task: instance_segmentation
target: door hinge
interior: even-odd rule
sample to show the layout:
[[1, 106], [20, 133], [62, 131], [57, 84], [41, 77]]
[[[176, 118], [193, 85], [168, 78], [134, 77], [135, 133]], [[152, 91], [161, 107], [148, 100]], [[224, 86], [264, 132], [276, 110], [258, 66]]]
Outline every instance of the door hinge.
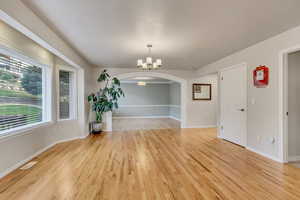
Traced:
[[290, 112], [286, 112], [287, 117], [289, 113]]
[[222, 75], [221, 80], [223, 80], [223, 76]]

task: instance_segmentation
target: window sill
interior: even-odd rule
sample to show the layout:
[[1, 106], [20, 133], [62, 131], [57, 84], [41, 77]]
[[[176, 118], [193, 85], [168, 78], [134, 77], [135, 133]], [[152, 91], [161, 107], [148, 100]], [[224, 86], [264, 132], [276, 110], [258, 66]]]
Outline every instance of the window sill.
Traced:
[[31, 132], [31, 131], [41, 127], [46, 127], [50, 125], [53, 125], [54, 123], [53, 121], [49, 121], [47, 122], [41, 122], [33, 124], [32, 124], [25, 126], [15, 128], [4, 131], [0, 133], [0, 141], [8, 139], [15, 137], [24, 135], [32, 133]]

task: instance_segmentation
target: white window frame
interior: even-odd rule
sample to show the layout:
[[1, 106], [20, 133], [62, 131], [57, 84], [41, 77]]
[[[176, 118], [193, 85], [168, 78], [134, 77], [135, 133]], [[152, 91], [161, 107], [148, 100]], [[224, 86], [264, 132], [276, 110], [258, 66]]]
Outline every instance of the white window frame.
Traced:
[[34, 123], [9, 129], [2, 131], [0, 131], [0, 139], [4, 137], [15, 135], [17, 135], [24, 132], [29, 131], [38, 127], [51, 124], [53, 123], [52, 118], [52, 73], [53, 69], [51, 66], [43, 64], [33, 59], [7, 47], [0, 44], [0, 53], [4, 55], [5, 55], [19, 59], [19, 60], [35, 66], [41, 67], [42, 71], [42, 101], [43, 117], [41, 122]]
[[[68, 66], [63, 65], [59, 65], [57, 68], [57, 92], [57, 117], [58, 121], [77, 120], [78, 115], [77, 112], [77, 87], [78, 89], [77, 82], [77, 71], [75, 68]], [[69, 118], [63, 119], [60, 118], [60, 87], [59, 72], [62, 71], [70, 72], [70, 80], [71, 78], [70, 86], [71, 84], [70, 93], [70, 100], [69, 104], [70, 108]]]

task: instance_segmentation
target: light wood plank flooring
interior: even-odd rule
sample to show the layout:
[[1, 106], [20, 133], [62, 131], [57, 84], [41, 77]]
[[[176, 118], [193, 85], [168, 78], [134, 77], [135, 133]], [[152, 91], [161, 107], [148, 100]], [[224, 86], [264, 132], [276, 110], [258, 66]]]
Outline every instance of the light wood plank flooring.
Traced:
[[162, 130], [155, 130], [114, 132], [96, 136], [92, 136], [86, 139], [59, 144], [39, 156], [35, 160], [40, 161], [32, 169], [25, 171], [17, 170], [0, 181], [0, 200], [48, 200], [52, 199], [61, 200], [96, 200], [158, 200], [165, 199], [188, 200], [216, 199], [239, 200], [253, 200], [257, 199], [266, 200], [293, 200], [300, 199], [300, 169], [287, 165], [280, 164], [248, 151], [238, 146], [216, 138], [216, 129], [166, 129]]
[[114, 118], [113, 121], [113, 129], [114, 131], [118, 131], [141, 130], [160, 129], [180, 128], [180, 122], [176, 120], [169, 118], [121, 118]]

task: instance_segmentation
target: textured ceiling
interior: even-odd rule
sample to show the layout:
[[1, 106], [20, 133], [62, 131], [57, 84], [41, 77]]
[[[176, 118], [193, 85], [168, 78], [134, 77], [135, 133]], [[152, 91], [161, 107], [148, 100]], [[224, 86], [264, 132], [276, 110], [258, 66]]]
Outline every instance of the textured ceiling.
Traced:
[[50, 0], [24, 0], [22, 1], [39, 16], [64, 39], [92, 64], [103, 67], [136, 67], [136, 59], [147, 55], [146, 43], [153, 43], [153, 57], [163, 58], [163, 67], [170, 69], [194, 69], [217, 60], [232, 53], [287, 30], [300, 24], [300, 0], [169, 0]]

